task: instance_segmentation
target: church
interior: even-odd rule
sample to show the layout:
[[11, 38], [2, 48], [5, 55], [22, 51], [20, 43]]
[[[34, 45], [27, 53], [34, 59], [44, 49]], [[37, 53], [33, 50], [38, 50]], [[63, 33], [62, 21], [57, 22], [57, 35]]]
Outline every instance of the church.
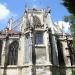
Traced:
[[24, 15], [17, 20], [15, 22], [12, 18], [8, 21], [7, 28], [4, 28], [6, 29], [0, 31], [0, 75], [72, 75], [75, 63], [75, 56], [74, 51], [72, 47], [72, 43], [73, 37], [72, 39], [71, 35], [68, 35], [63, 32], [63, 29], [60, 29], [59, 26], [54, 24], [51, 18], [51, 12], [50, 8], [46, 9], [38, 9], [32, 8], [34, 9], [25, 9]]

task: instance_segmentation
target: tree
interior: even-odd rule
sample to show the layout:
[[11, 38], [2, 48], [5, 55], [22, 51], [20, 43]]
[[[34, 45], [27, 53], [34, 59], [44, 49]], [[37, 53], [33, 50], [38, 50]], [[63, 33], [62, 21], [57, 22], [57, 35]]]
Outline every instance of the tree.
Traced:
[[[71, 30], [73, 38], [73, 46], [75, 51], [75, 0], [61, 0], [64, 2], [62, 3], [72, 15], [65, 17], [64, 20], [69, 22], [71, 25]], [[75, 70], [72, 70], [72, 75], [75, 75]]]
[[61, 0], [64, 2], [62, 4], [67, 8], [69, 12], [75, 16], [75, 0]]
[[75, 49], [75, 0], [61, 0], [64, 2], [62, 3], [72, 15], [66, 17], [63, 19], [71, 24], [71, 30], [73, 38], [73, 46]]
[[64, 19], [65, 22], [69, 22], [70, 24], [70, 30], [73, 37], [73, 48], [75, 48], [75, 16], [71, 15], [69, 16], [65, 16]]

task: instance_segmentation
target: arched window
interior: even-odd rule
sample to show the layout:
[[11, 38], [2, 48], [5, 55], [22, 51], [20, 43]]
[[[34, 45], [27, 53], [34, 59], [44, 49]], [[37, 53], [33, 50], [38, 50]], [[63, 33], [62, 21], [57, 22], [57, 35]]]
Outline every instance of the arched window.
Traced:
[[17, 64], [18, 56], [18, 49], [19, 45], [18, 41], [14, 41], [9, 45], [8, 56], [8, 65], [16, 65]]
[[2, 44], [3, 44], [2, 40], [0, 40], [0, 66], [1, 64], [1, 60], [2, 48]]
[[43, 44], [43, 33], [41, 32], [37, 32], [35, 35], [35, 44]]
[[41, 26], [41, 22], [39, 18], [37, 16], [33, 16], [33, 24], [35, 27], [36, 28], [40, 27]]

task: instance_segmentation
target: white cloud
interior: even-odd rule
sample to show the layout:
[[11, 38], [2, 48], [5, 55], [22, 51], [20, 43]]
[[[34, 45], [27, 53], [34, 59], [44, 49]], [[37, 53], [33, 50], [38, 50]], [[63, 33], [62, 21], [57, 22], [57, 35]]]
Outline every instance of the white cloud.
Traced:
[[6, 3], [2, 4], [0, 2], [0, 21], [5, 21], [9, 19], [9, 18], [13, 16], [14, 18], [18, 16], [18, 15], [14, 13], [11, 11], [9, 11], [11, 10], [7, 8], [7, 4]]
[[70, 26], [68, 22], [60, 21], [54, 23], [57, 25], [59, 25], [59, 26], [62, 30], [62, 26], [65, 33], [66, 33], [70, 32], [69, 27], [70, 29]]
[[15, 19], [19, 16], [11, 11], [10, 10], [9, 8], [8, 10], [7, 3], [2, 3], [4, 4], [0, 3], [0, 29], [1, 29], [5, 28], [9, 19], [9, 18], [13, 17]]
[[9, 16], [11, 13], [9, 9], [7, 8], [5, 4], [1, 4], [0, 2], [0, 21], [5, 20], [8, 16], [9, 18]]

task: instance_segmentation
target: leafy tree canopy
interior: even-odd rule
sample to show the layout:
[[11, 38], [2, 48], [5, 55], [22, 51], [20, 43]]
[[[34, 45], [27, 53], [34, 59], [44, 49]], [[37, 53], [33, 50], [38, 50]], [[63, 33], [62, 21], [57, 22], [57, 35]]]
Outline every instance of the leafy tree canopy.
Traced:
[[68, 16], [67, 15], [64, 19], [65, 21], [70, 23], [71, 25], [71, 30], [73, 38], [73, 46], [75, 49], [75, 0], [62, 0], [62, 3], [72, 15]]
[[62, 4], [67, 8], [69, 12], [75, 16], [75, 0], [61, 0], [64, 2]]
[[75, 49], [75, 16], [71, 15], [69, 16], [64, 16], [64, 20], [65, 22], [69, 22], [70, 23], [70, 27], [71, 33], [73, 37], [73, 46]]

